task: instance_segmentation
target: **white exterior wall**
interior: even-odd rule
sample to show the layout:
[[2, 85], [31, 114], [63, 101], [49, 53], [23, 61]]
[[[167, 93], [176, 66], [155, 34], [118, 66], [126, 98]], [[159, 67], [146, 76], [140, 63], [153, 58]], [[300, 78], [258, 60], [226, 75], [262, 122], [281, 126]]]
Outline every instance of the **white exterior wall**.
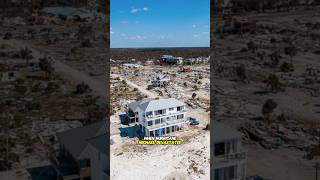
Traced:
[[106, 175], [107, 169], [107, 160], [108, 162], [106, 155], [102, 153], [90, 145], [91, 146], [90, 151], [91, 172], [91, 179], [94, 180], [103, 180], [107, 179], [107, 173]]
[[[183, 110], [181, 111], [177, 111], [177, 107], [172, 107], [175, 109], [170, 111], [169, 112], [169, 108], [164, 109], [166, 110], [165, 114], [156, 116], [152, 110], [153, 116], [148, 118], [142, 117], [144, 116], [146, 112], [145, 112], [140, 109], [139, 110], [139, 124], [140, 124], [145, 128], [150, 129], [148, 130], [153, 130], [170, 126], [179, 125], [183, 125], [186, 121], [186, 106], [183, 106]], [[160, 119], [161, 121], [161, 118], [164, 118], [166, 122], [155, 125], [155, 122], [153, 122], [153, 124], [152, 126], [148, 126], [148, 121], [154, 121], [157, 119]], [[167, 117], [177, 116], [178, 115], [183, 115], [183, 117], [182, 119], [170, 120], [167, 124]], [[149, 136], [148, 132], [146, 132], [145, 135]]]
[[[235, 141], [236, 145], [236, 152], [231, 152], [226, 154], [227, 156], [233, 154], [242, 154], [244, 153], [245, 158], [235, 158], [231, 159], [226, 158], [224, 159], [220, 157], [214, 157], [213, 161], [214, 163], [214, 169], [213, 173], [216, 173], [215, 172], [216, 168], [217, 169], [235, 166], [236, 168], [236, 179], [233, 180], [245, 180], [246, 178], [246, 155], [242, 148], [242, 146], [241, 139], [238, 139]], [[235, 140], [231, 140], [228, 142], [232, 141], [234, 141]], [[229, 141], [227, 141], [223, 142], [225, 143]], [[220, 180], [218, 179], [213, 179], [216, 180]], [[213, 176], [214, 178], [215, 174]]]

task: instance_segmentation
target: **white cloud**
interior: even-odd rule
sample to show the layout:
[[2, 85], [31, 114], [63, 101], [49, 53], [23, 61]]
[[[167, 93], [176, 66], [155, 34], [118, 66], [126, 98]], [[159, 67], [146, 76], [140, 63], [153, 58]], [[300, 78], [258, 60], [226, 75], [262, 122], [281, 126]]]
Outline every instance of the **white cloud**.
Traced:
[[136, 13], [144, 11], [148, 11], [150, 9], [148, 7], [138, 8], [136, 8], [132, 7], [130, 11], [132, 13]]
[[132, 13], [136, 13], [140, 11], [140, 10], [136, 8], [132, 8], [130, 12]]
[[202, 34], [209, 34], [209, 32], [202, 32]]
[[128, 24], [128, 21], [124, 20], [119, 22], [122, 24]]
[[147, 37], [138, 35], [136, 36], [132, 36], [128, 39], [134, 40], [138, 40], [147, 39], [145, 38]]
[[194, 34], [193, 37], [196, 38], [200, 37], [200, 35], [198, 34]]
[[114, 32], [112, 31], [110, 31], [110, 34], [114, 34]]
[[194, 28], [196, 28], [196, 25], [194, 24], [191, 26]]
[[120, 36], [124, 37], [128, 36], [124, 33], [121, 33]]

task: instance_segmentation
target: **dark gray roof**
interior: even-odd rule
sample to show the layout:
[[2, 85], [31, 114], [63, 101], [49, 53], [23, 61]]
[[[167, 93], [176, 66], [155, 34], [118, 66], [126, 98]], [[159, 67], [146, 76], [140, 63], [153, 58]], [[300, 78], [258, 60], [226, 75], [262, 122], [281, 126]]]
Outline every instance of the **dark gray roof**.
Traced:
[[100, 121], [95, 123], [81, 127], [65, 131], [57, 134], [57, 137], [59, 141], [69, 152], [75, 159], [78, 159], [84, 149], [88, 144], [87, 140], [91, 138], [96, 137], [101, 129], [104, 128], [104, 133], [106, 133], [106, 122], [104, 121]]
[[102, 134], [104, 135], [97, 136], [88, 140], [89, 143], [95, 148], [102, 153], [106, 155], [107, 155], [107, 138], [106, 134]]
[[170, 99], [163, 99], [153, 100], [146, 103], [140, 105], [140, 108], [145, 111], [145, 112], [158, 110], [163, 109], [174, 107], [183, 106], [185, 105], [184, 102], [178, 100], [173, 98], [168, 98]]
[[222, 123], [218, 122], [215, 121], [213, 124], [213, 141], [214, 143], [223, 142], [229, 140], [236, 139], [240, 139], [242, 137], [241, 133], [234, 129]]
[[145, 112], [152, 111], [169, 108], [174, 107], [183, 106], [185, 105], [184, 102], [178, 100], [173, 98], [163, 99], [152, 99], [148, 98], [140, 101], [136, 101], [128, 104], [128, 107], [134, 111], [136, 111], [138, 107]]
[[144, 103], [147, 102], [154, 100], [151, 98], [147, 98], [139, 101], [135, 101], [128, 104], [128, 108], [134, 111], [136, 111], [139, 105]]

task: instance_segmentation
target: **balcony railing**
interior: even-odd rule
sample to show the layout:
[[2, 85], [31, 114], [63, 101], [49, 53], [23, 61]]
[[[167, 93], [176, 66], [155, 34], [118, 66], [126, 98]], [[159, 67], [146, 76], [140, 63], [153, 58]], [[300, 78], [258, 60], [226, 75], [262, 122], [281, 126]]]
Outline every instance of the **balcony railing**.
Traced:
[[213, 160], [214, 160], [214, 163], [229, 162], [231, 161], [244, 160], [246, 159], [246, 152], [239, 152], [237, 153], [233, 153], [227, 154], [216, 156], [215, 156]]
[[177, 119], [179, 120], [175, 120], [167, 121], [163, 123], [157, 124], [155, 126], [155, 124], [151, 126], [147, 126], [147, 123], [146, 126], [148, 129], [152, 128], [152, 129], [160, 127], [162, 127], [175, 124], [180, 123], [187, 122], [187, 120], [185, 119]]
[[163, 114], [153, 115], [145, 116], [146, 121], [147, 120], [156, 118], [168, 116], [172, 115], [186, 112], [186, 110], [183, 110], [179, 111], [171, 112]]

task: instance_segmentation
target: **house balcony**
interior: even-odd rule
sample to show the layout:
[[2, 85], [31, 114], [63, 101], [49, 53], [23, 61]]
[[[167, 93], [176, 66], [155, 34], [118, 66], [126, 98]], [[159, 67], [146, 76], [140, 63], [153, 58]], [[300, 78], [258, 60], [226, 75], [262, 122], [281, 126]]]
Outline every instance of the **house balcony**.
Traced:
[[216, 156], [214, 158], [214, 163], [226, 163], [234, 161], [242, 161], [246, 160], [246, 152], [236, 152], [238, 153], [233, 153], [227, 154]]
[[187, 112], [186, 111], [186, 109], [179, 111], [169, 112], [165, 114], [153, 115], [145, 116], [145, 120], [149, 120], [159, 118], [168, 116], [173, 115], [177, 115], [183, 113]]
[[146, 123], [145, 126], [147, 129], [156, 129], [162, 127], [172, 126], [173, 125], [187, 122], [187, 120], [185, 119], [180, 119], [176, 120], [173, 120], [158, 124], [150, 126], [146, 126], [148, 125]]
[[79, 170], [73, 159], [69, 157], [61, 156], [56, 156], [52, 155], [50, 158], [50, 160], [58, 175], [64, 179], [76, 179], [80, 178], [80, 175]]

